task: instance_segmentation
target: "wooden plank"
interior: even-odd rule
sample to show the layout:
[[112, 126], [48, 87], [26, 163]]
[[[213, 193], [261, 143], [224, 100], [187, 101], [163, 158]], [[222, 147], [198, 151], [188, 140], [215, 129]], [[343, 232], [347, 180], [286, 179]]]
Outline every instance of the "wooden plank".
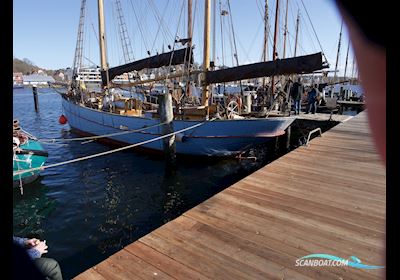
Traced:
[[197, 271], [190, 268], [186, 266], [150, 247], [140, 241], [128, 245], [125, 249], [136, 256], [145, 261], [152, 264], [161, 270], [177, 279], [200, 279], [198, 280], [209, 279]]
[[108, 279], [104, 277], [93, 268], [91, 268], [87, 270], [83, 273], [74, 278], [74, 279], [85, 280], [104, 280]]
[[135, 242], [96, 266], [79, 275], [76, 279], [151, 279], [156, 278], [173, 279], [381, 279], [385, 277], [385, 269], [364, 270], [347, 267], [295, 267], [295, 260], [307, 254], [320, 253], [330, 254], [345, 258], [356, 255], [364, 264], [385, 265], [386, 173], [372, 141], [365, 112], [357, 116], [312, 140], [310, 147], [301, 147], [283, 156], [173, 220]]
[[100, 274], [102, 274], [105, 278], [110, 279], [173, 279], [173, 278], [157, 268], [155, 266], [151, 265], [127, 251], [128, 250], [123, 249], [104, 261], [97, 265], [95, 270]]

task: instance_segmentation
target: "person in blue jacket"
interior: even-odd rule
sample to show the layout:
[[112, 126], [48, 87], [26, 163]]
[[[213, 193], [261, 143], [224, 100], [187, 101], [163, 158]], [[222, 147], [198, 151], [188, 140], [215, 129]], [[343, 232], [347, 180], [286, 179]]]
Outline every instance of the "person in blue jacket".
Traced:
[[25, 249], [30, 258], [38, 269], [47, 279], [54, 280], [62, 280], [62, 275], [60, 267], [57, 261], [51, 258], [42, 257], [42, 255], [48, 252], [48, 247], [45, 240], [44, 241], [34, 238], [30, 239], [13, 236], [14, 243]]

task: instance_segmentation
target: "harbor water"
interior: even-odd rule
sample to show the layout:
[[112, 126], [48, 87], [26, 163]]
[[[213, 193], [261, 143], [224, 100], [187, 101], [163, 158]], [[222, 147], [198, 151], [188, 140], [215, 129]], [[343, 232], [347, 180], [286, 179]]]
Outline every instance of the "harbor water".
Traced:
[[[120, 249], [176, 217], [271, 161], [273, 157], [267, 156], [266, 148], [261, 148], [257, 153], [257, 160], [240, 160], [235, 159], [211, 160], [178, 158], [176, 174], [166, 176], [164, 159], [130, 151], [126, 151], [44, 170], [37, 181], [23, 187], [23, 196], [18, 187], [13, 190], [13, 224], [14, 236], [36, 236], [46, 240], [49, 247], [48, 257], [56, 259], [60, 264], [65, 279], [69, 279], [106, 258]], [[39, 111], [35, 113], [31, 88], [14, 89], [13, 98], [13, 117], [19, 120], [22, 128], [39, 138], [73, 138], [78, 136], [70, 132], [70, 126], [59, 124], [58, 120], [62, 112], [60, 95], [50, 88], [39, 88]], [[59, 144], [42, 144], [49, 154], [46, 165], [97, 153], [111, 149], [112, 147], [94, 142], [83, 144], [79, 141]]]

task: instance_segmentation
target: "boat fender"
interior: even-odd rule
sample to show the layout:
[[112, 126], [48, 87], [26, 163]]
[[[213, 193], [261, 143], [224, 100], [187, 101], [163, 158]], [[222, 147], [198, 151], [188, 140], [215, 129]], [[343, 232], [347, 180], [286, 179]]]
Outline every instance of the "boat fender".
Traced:
[[189, 138], [182, 133], [178, 133], [175, 135], [175, 139], [177, 142], [181, 142], [183, 143], [187, 141], [188, 139]]
[[64, 125], [65, 124], [67, 123], [67, 118], [62, 114], [59, 119], [59, 123]]

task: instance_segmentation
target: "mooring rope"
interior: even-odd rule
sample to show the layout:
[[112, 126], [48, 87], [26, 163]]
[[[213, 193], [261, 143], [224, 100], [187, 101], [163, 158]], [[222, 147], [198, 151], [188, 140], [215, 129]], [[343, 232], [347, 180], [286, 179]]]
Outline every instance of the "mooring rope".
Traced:
[[91, 140], [103, 138], [107, 137], [120, 135], [138, 132], [143, 131], [147, 129], [157, 127], [166, 124], [166, 122], [162, 123], [160, 123], [153, 125], [134, 130], [130, 130], [119, 132], [108, 134], [92, 136], [83, 137], [75, 138], [64, 138], [44, 139], [38, 139], [38, 141], [43, 143], [50, 144], [57, 142], [61, 142], [80, 141]]
[[87, 156], [66, 161], [62, 162], [34, 168], [13, 172], [13, 176], [22, 174], [35, 171], [38, 170], [42, 170], [58, 166], [64, 165], [81, 161], [102, 156], [110, 154], [124, 150], [132, 148], [152, 142], [181, 133], [185, 131], [193, 129], [202, 125], [206, 123], [206, 122], [210, 122], [215, 120], [215, 118], [214, 118], [207, 121], [179, 130], [175, 132], [173, 132], [151, 139], [138, 143], [111, 150], [95, 154]]

